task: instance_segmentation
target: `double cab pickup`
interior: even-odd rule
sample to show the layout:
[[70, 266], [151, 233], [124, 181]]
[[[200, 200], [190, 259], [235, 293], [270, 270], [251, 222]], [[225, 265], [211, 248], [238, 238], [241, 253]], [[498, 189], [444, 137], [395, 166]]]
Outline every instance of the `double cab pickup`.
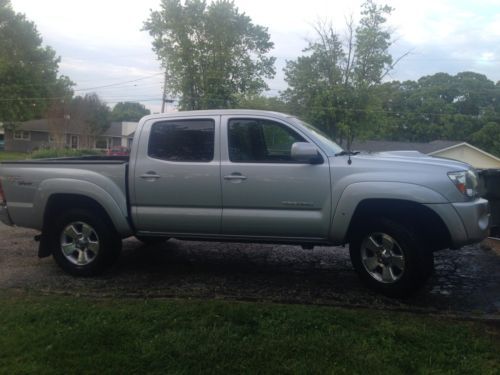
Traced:
[[369, 287], [390, 296], [405, 296], [423, 285], [433, 270], [433, 253], [441, 249], [456, 248], [480, 241], [487, 236], [489, 223], [488, 202], [478, 196], [478, 175], [471, 166], [457, 161], [427, 156], [413, 151], [362, 153], [346, 151], [317, 129], [295, 117], [273, 112], [249, 110], [209, 110], [154, 115], [143, 118], [138, 125], [129, 156], [102, 156], [5, 162], [0, 165], [0, 220], [6, 224], [40, 230], [39, 257], [52, 256], [65, 271], [78, 276], [97, 275], [114, 263], [119, 255], [123, 238], [135, 236], [145, 242], [165, 241], [171, 238], [184, 239], [295, 244], [307, 249], [319, 245], [331, 246], [348, 244], [352, 263], [361, 278]]

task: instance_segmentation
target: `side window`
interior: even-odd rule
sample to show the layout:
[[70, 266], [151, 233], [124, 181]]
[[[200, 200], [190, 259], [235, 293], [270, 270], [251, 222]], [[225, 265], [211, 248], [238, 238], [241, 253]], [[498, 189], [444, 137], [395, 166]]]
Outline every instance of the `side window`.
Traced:
[[177, 120], [159, 122], [152, 125], [149, 141], [148, 150], [148, 156], [159, 159], [180, 162], [209, 162], [213, 160], [214, 154], [214, 134], [215, 124], [213, 120], [207, 119], [197, 119], [193, 120]]
[[229, 155], [230, 161], [234, 162], [249, 163], [255, 162], [264, 163], [289, 163], [293, 162], [290, 153], [292, 144], [296, 142], [305, 142], [304, 138], [285, 125], [270, 120], [252, 119], [230, 119], [228, 126], [228, 133]]

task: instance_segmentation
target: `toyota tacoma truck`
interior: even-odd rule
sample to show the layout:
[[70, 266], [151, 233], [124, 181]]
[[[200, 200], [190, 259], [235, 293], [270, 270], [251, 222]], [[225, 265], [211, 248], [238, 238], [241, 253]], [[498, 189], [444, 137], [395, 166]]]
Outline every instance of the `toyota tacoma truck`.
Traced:
[[457, 161], [432, 157], [410, 151], [371, 153], [358, 153], [344, 150], [314, 127], [294, 117], [274, 112], [247, 110], [209, 110], [145, 116], [138, 125], [129, 156], [107, 156], [3, 162], [0, 166], [0, 220], [6, 224], [40, 230], [38, 256], [52, 256], [62, 269], [73, 275], [86, 276], [99, 274], [114, 263], [119, 255], [123, 238], [134, 236], [147, 243], [177, 239], [294, 244], [310, 249], [317, 245], [331, 246], [348, 244], [353, 267], [369, 287], [389, 296], [405, 296], [422, 286], [433, 270], [433, 253], [441, 249], [457, 248], [480, 241], [487, 236], [489, 221], [488, 202], [478, 196], [478, 175], [471, 166]]

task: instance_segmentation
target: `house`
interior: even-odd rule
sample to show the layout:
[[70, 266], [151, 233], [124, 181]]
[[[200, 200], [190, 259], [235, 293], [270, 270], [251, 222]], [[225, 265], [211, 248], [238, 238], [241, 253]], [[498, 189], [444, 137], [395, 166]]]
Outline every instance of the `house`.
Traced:
[[456, 141], [447, 141], [439, 140], [426, 143], [403, 142], [387, 141], [377, 141], [369, 140], [367, 141], [354, 141], [351, 149], [371, 152], [394, 151], [407, 150], [418, 151], [427, 155], [452, 159], [458, 160], [469, 164], [478, 169], [500, 169], [500, 158], [485, 151], [466, 142]]
[[129, 146], [137, 125], [135, 122], [131, 122], [111, 123], [109, 128], [102, 134], [98, 136], [94, 136], [89, 134], [85, 127], [67, 119], [39, 119], [25, 122], [18, 125], [15, 130], [5, 130], [5, 150], [19, 152], [31, 152], [38, 149], [59, 146], [77, 149], [107, 149], [113, 146]]

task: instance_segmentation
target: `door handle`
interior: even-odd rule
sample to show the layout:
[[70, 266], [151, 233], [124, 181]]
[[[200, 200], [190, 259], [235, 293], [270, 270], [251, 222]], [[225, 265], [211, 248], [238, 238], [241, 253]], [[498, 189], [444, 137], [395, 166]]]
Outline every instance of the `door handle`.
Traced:
[[149, 171], [144, 174], [140, 176], [140, 178], [148, 180], [156, 180], [160, 178], [161, 178], [161, 176], [157, 174], [153, 171]]
[[227, 180], [238, 180], [243, 181], [241, 180], [246, 180], [247, 178], [248, 177], [244, 176], [240, 173], [239, 173], [236, 172], [229, 175], [224, 176], [224, 179]]

